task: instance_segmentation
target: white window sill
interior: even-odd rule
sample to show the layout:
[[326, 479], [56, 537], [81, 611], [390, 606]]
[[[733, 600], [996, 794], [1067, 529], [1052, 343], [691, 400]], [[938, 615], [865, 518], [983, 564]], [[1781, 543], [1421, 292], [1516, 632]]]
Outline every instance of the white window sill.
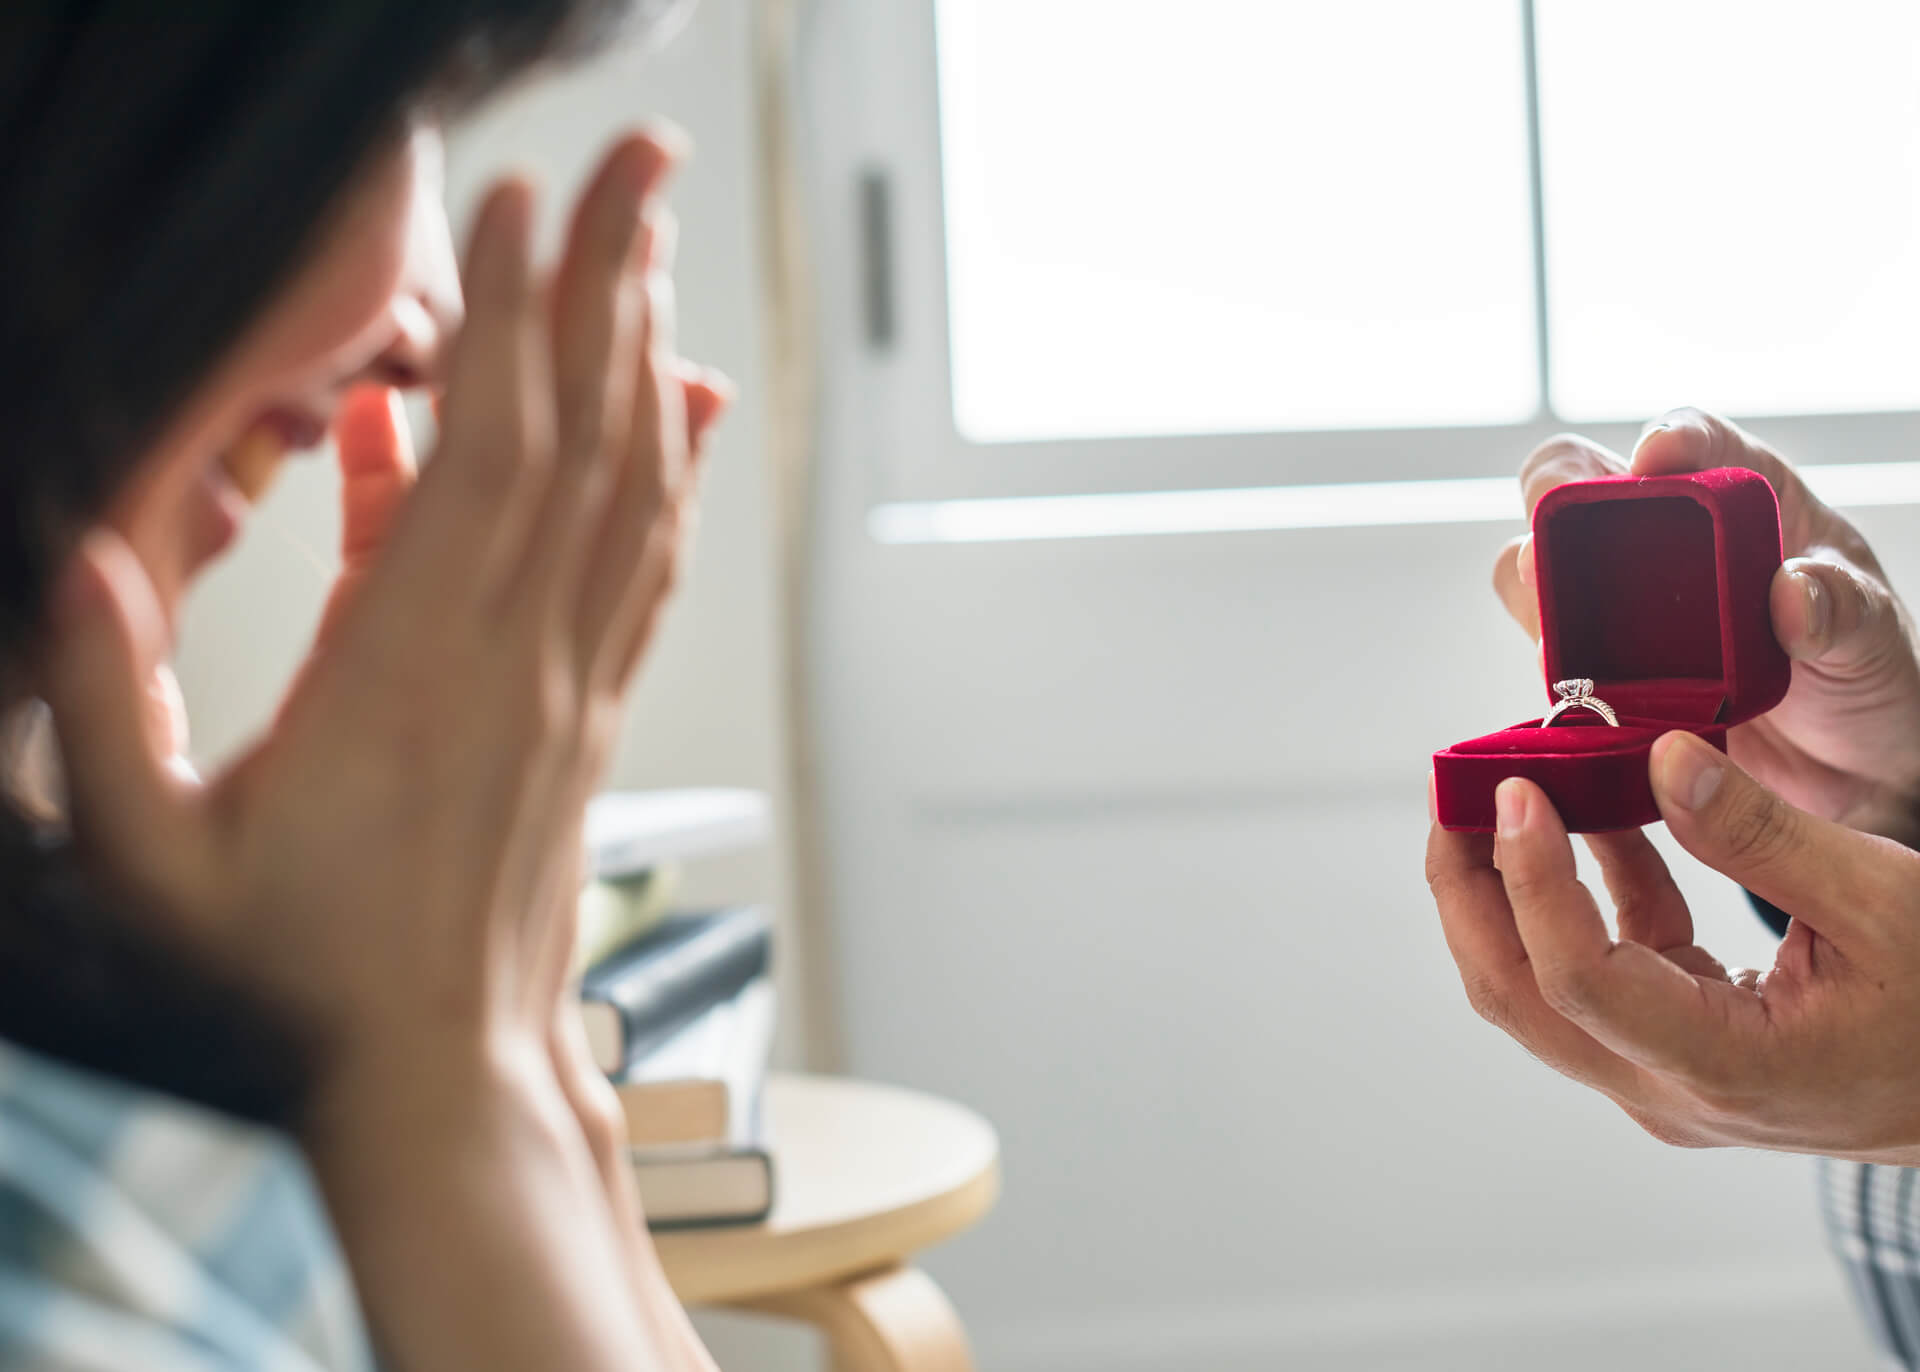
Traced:
[[[1517, 484], [1511, 477], [1173, 491], [1162, 491], [893, 503], [876, 506], [868, 513], [868, 532], [879, 543], [893, 545], [944, 544], [1486, 522], [1518, 522], [1523, 516]], [[1802, 474], [1821, 499], [1841, 507], [1920, 504], [1920, 462], [1829, 464], [1802, 468]]]

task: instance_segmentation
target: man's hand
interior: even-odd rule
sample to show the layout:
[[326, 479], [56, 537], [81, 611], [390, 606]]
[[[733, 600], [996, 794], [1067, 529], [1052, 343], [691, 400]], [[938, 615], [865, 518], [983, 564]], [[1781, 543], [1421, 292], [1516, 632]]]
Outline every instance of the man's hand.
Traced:
[[[1775, 576], [1770, 601], [1775, 634], [1795, 663], [1790, 691], [1782, 704], [1766, 716], [1731, 730], [1728, 749], [1735, 760], [1797, 807], [1853, 827], [1920, 845], [1920, 668], [1910, 619], [1867, 543], [1848, 521], [1818, 500], [1784, 459], [1728, 421], [1688, 408], [1669, 413], [1648, 429], [1628, 462], [1576, 435], [1552, 439], [1527, 457], [1520, 476], [1528, 511], [1555, 485], [1617, 474], [1654, 475], [1732, 466], [1754, 470], [1767, 478], [1779, 497], [1787, 562]], [[1537, 640], [1539, 619], [1530, 536], [1509, 543], [1497, 559], [1494, 584], [1511, 614]]]
[[1655, 796], [1674, 836], [1696, 858], [1795, 915], [1772, 970], [1728, 972], [1695, 942], [1690, 912], [1657, 852], [1640, 831], [1590, 837], [1617, 913], [1619, 939], [1610, 937], [1596, 901], [1578, 880], [1568, 834], [1544, 793], [1527, 780], [1509, 779], [1499, 789], [1497, 835], [1431, 832], [1426, 868], [1450, 948], [1474, 1008], [1553, 1068], [1604, 1093], [1662, 1141], [1689, 1146], [1742, 1145], [1912, 1166], [1920, 1163], [1920, 983], [1920, 853], [1789, 806], [1701, 739], [1678, 731], [1657, 741], [1651, 762]]

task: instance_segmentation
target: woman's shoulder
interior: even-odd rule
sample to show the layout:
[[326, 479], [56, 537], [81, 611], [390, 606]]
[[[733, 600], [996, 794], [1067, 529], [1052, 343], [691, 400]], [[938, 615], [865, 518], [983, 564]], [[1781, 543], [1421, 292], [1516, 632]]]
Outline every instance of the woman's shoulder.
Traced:
[[87, 1365], [79, 1350], [106, 1342], [112, 1366], [364, 1368], [372, 1364], [347, 1273], [309, 1172], [297, 1148], [277, 1132], [0, 1040], [0, 1350], [29, 1354], [35, 1366]]

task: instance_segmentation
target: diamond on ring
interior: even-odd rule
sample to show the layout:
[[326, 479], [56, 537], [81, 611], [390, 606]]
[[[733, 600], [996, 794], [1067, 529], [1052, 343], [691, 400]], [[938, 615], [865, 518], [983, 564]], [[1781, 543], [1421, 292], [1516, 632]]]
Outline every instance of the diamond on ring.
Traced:
[[1609, 726], [1619, 727], [1618, 717], [1612, 708], [1593, 694], [1595, 683], [1591, 678], [1573, 678], [1553, 683], [1553, 688], [1559, 699], [1542, 720], [1540, 727], [1550, 727], [1562, 713], [1575, 708], [1586, 709], [1598, 714]]

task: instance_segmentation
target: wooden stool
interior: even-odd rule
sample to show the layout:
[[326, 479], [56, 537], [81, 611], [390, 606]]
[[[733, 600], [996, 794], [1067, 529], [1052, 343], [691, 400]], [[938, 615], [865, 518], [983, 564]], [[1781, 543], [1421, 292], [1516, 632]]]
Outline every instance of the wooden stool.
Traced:
[[775, 1159], [775, 1208], [762, 1225], [669, 1232], [655, 1238], [668, 1278], [684, 1303], [726, 1306], [802, 1320], [824, 1333], [839, 1372], [974, 1372], [961, 1321], [937, 1285], [910, 1264], [918, 1252], [973, 1225], [990, 1210], [998, 1191], [998, 1141], [990, 1124], [963, 1107], [913, 1091], [833, 1078], [774, 1075], [767, 1083], [765, 1104]]

